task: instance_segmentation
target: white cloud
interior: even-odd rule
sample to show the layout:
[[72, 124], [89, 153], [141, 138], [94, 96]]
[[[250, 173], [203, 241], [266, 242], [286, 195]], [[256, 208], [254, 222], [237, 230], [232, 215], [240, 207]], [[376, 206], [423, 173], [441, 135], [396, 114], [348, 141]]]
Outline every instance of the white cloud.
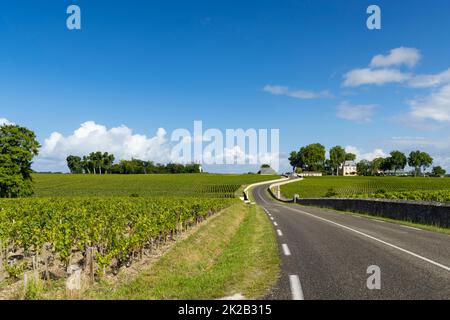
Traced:
[[357, 147], [349, 145], [345, 147], [345, 151], [348, 153], [352, 153], [356, 155], [356, 159], [357, 161], [366, 160], [372, 161], [373, 159], [381, 157], [386, 157], [389, 155], [383, 151], [383, 150], [379, 148], [375, 149], [371, 152], [365, 152], [362, 150], [357, 148]]
[[40, 154], [36, 160], [36, 167], [40, 170], [66, 170], [65, 165], [65, 160], [68, 155], [85, 155], [97, 151], [102, 151], [112, 153], [119, 159], [139, 158], [145, 160], [151, 160], [159, 162], [165, 162], [170, 160], [170, 149], [166, 137], [166, 132], [163, 128], [159, 128], [154, 137], [147, 137], [146, 135], [134, 134], [132, 130], [124, 125], [109, 129], [92, 121], [88, 121], [83, 124], [69, 136], [65, 136], [57, 132], [52, 133], [49, 138], [45, 139]]
[[422, 137], [412, 137], [407, 136], [403, 137], [393, 137], [387, 141], [388, 145], [397, 147], [398, 148], [410, 149], [425, 148], [430, 148], [442, 150], [450, 150], [450, 137], [442, 140], [438, 139]]
[[9, 125], [14, 124], [8, 120], [9, 119], [4, 118], [0, 118], [0, 126], [7, 125]]
[[450, 68], [438, 74], [430, 75], [419, 75], [414, 77], [409, 81], [409, 85], [414, 88], [424, 88], [435, 87], [439, 86], [443, 84], [450, 83]]
[[366, 68], [353, 69], [344, 75], [344, 81], [343, 85], [346, 87], [355, 87], [363, 85], [381, 85], [389, 83], [402, 83], [412, 78], [411, 74], [403, 72], [392, 67], [405, 65], [411, 67], [415, 66], [420, 61], [421, 57], [420, 51], [414, 48], [409, 48], [401, 47], [393, 49], [386, 55], [377, 55], [372, 58], [370, 65]]
[[362, 69], [355, 69], [351, 71], [344, 75], [344, 86], [349, 87], [355, 87], [363, 85], [382, 85], [388, 83], [401, 83], [406, 81], [411, 78], [411, 75], [400, 71], [395, 69], [378, 69], [374, 70], [369, 68], [364, 68]]
[[399, 47], [391, 50], [388, 55], [378, 55], [374, 56], [371, 62], [370, 66], [375, 68], [380, 67], [385, 67], [405, 65], [409, 67], [413, 67], [419, 62], [421, 58], [421, 54], [419, 50], [412, 48]]
[[282, 95], [300, 99], [309, 99], [324, 98], [328, 98], [332, 97], [331, 93], [327, 91], [316, 92], [304, 90], [290, 90], [289, 87], [276, 85], [266, 85], [263, 89], [263, 91], [270, 93], [274, 95]]
[[342, 102], [337, 108], [337, 116], [342, 119], [359, 122], [371, 122], [374, 112], [376, 108], [376, 105], [353, 105], [347, 102]]
[[445, 86], [425, 97], [409, 101], [409, 104], [411, 108], [409, 115], [409, 119], [416, 121], [430, 120], [442, 123], [450, 122], [450, 84]]

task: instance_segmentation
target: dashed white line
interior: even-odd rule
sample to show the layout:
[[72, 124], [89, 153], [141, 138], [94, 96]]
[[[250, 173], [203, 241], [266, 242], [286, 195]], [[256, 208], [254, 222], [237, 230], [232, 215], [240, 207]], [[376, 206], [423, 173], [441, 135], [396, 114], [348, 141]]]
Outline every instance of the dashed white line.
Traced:
[[288, 246], [286, 245], [288, 244], [282, 244], [282, 248], [284, 253], [286, 256], [290, 256], [291, 254], [291, 253]]
[[298, 276], [296, 275], [290, 275], [289, 277], [290, 281], [290, 285], [292, 297], [292, 300], [304, 300], [304, 297], [300, 281]]
[[278, 236], [281, 236], [279, 237], [283, 236], [283, 234], [281, 230], [279, 229], [277, 229]]
[[269, 218], [273, 221], [275, 219], [272, 217]]
[[424, 231], [421, 229], [405, 225], [401, 225], [402, 227], [410, 229], [420, 231]]
[[274, 226], [278, 226], [277, 222], [273, 222]]

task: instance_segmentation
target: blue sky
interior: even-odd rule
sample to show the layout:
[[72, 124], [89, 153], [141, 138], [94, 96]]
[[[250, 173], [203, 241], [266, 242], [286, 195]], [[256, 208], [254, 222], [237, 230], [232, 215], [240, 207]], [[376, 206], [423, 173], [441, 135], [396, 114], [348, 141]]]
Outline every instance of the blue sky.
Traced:
[[[360, 158], [369, 158], [397, 149], [408, 151], [419, 148], [430, 152], [440, 164], [450, 169], [450, 35], [450, 4], [447, 0], [417, 1], [369, 1], [357, 0], [335, 1], [132, 1], [73, 0], [69, 1], [11, 1], [0, 2], [0, 117], [35, 130], [42, 144], [55, 132], [35, 165], [36, 170], [62, 170], [64, 153], [87, 151], [73, 132], [89, 121], [95, 122], [97, 131], [125, 126], [133, 131], [130, 135], [145, 135], [150, 144], [159, 127], [169, 132], [177, 128], [192, 129], [194, 120], [201, 120], [206, 128], [279, 128], [281, 156], [308, 143], [320, 142], [328, 148], [339, 144], [358, 154]], [[71, 4], [79, 5], [82, 13], [82, 30], [70, 31], [66, 28], [66, 7]], [[368, 30], [366, 8], [372, 4], [380, 5], [382, 12], [382, 30]], [[163, 159], [160, 148], [154, 147], [155, 160]], [[57, 141], [57, 146], [50, 146], [51, 141]]]

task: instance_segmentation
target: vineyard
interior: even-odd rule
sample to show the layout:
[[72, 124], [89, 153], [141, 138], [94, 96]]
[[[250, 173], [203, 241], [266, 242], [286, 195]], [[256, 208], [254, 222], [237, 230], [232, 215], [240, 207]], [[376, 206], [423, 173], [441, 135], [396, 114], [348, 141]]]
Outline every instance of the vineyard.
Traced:
[[132, 176], [106, 175], [102, 176], [43, 174], [33, 175], [36, 187], [36, 194], [33, 198], [0, 199], [0, 282], [6, 278], [10, 281], [23, 279], [23, 275], [31, 271], [45, 279], [59, 279], [66, 278], [78, 270], [93, 281], [107, 274], [116, 275], [121, 267], [130, 265], [192, 226], [236, 202], [236, 192], [242, 185], [272, 179], [274, 176], [244, 175], [209, 175], [205, 174], [177, 175], [140, 175]]
[[92, 276], [110, 272], [115, 273], [121, 266], [126, 265], [182, 231], [232, 203], [233, 199], [207, 199], [185, 198], [175, 201], [163, 198], [97, 197], [85, 197], [83, 198], [52, 198], [0, 200], [0, 227], [1, 259], [4, 267], [11, 277], [16, 277], [26, 270], [40, 269], [48, 277], [56, 277], [70, 268], [91, 269]]
[[358, 195], [379, 194], [394, 192], [415, 192], [415, 197], [423, 191], [438, 191], [443, 192], [450, 191], [450, 178], [394, 177], [319, 177], [317, 178], [307, 178], [301, 181], [281, 186], [282, 194], [288, 198], [292, 198], [295, 194], [299, 194], [303, 198], [317, 198], [330, 196], [335, 197], [350, 197]]
[[35, 197], [73, 196], [128, 196], [132, 195], [139, 196], [188, 196], [218, 198], [232, 198], [236, 196], [235, 193], [242, 185], [250, 184], [262, 181], [277, 179], [277, 176], [263, 176], [254, 174], [234, 175], [204, 174], [167, 174], [145, 175], [75, 175], [53, 174], [37, 174], [32, 177], [35, 182]]
[[392, 192], [381, 192], [369, 194], [359, 194], [351, 196], [357, 198], [374, 198], [381, 199], [402, 200], [425, 201], [431, 202], [450, 203], [450, 190], [445, 190], [435, 191], [424, 190], [420, 191], [414, 191]]

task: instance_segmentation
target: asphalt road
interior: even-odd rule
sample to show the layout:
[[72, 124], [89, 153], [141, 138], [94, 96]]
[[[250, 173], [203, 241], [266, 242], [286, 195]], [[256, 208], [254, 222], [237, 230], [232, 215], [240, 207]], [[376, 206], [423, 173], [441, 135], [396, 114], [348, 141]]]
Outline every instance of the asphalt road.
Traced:
[[[258, 186], [253, 189], [253, 195], [256, 203], [263, 207], [273, 223], [278, 239], [281, 257], [281, 276], [276, 286], [267, 299], [297, 300], [338, 299], [450, 299], [450, 236], [418, 229], [414, 229], [401, 225], [329, 210], [273, 202], [266, 191], [267, 186]], [[378, 273], [380, 282], [376, 282]]]

